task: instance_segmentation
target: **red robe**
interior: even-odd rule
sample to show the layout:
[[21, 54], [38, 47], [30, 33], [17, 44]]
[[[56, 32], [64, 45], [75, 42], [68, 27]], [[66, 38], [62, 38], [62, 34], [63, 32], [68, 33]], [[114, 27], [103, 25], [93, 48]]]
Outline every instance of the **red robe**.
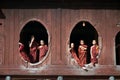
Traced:
[[[79, 62], [81, 67], [84, 67], [86, 63], [86, 56], [87, 50], [86, 52], [87, 46], [85, 45], [80, 45], [78, 49], [79, 61], [81, 62]], [[83, 49], [84, 48], [86, 49]]]
[[74, 48], [70, 49], [70, 51], [72, 55], [72, 56], [77, 62], [79, 65], [79, 59], [76, 54], [75, 50], [73, 49]]
[[37, 42], [34, 41], [32, 44], [32, 46], [30, 48], [30, 54], [32, 59], [31, 60], [32, 63], [35, 63], [36, 62], [37, 54], [37, 49], [38, 45]]
[[98, 59], [97, 58], [99, 49], [98, 45], [95, 45], [91, 46], [91, 63], [96, 64], [94, 63], [98, 63]]
[[21, 55], [22, 59], [28, 62], [30, 62], [30, 60], [26, 53], [24, 49], [24, 46], [21, 42], [19, 45], [20, 57]]
[[32, 57], [33, 60], [30, 62], [35, 62], [36, 61], [36, 57], [37, 53], [36, 55], [37, 49], [36, 47], [32, 47], [31, 49], [30, 47], [30, 53]]
[[45, 46], [40, 46], [38, 47], [39, 51], [39, 60], [41, 60], [46, 54], [48, 50], [48, 49], [47, 45], [43, 45]]

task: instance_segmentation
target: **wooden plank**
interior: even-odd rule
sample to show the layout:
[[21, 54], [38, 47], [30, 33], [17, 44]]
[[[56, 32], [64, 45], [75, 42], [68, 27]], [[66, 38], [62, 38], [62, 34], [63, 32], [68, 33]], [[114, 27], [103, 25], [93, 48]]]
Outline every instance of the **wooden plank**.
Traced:
[[51, 44], [52, 48], [51, 49], [52, 53], [51, 51], [52, 64], [60, 64], [61, 62], [61, 58], [60, 60], [61, 55], [60, 46], [61, 42], [60, 44], [60, 34], [61, 36], [60, 32], [61, 33], [60, 29], [61, 25], [60, 23], [61, 17], [61, 9], [55, 9], [53, 10], [52, 11], [52, 30], [51, 28], [52, 32], [52, 36], [51, 39], [52, 37], [51, 41], [52, 39]]

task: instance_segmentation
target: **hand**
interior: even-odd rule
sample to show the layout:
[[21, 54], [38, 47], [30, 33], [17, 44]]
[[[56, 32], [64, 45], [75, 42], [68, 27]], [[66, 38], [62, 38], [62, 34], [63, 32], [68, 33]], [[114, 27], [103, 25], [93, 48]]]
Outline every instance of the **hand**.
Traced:
[[99, 57], [100, 56], [95, 57], [98, 59]]
[[83, 50], [87, 49], [85, 47], [81, 46], [79, 47]]

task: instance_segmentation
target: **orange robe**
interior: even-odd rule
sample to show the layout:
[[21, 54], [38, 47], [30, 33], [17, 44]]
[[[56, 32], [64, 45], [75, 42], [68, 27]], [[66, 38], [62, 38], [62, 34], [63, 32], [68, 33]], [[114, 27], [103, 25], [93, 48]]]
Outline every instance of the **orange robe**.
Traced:
[[[80, 45], [78, 49], [79, 61], [81, 62], [79, 62], [81, 67], [84, 67], [86, 63], [86, 56], [87, 50], [86, 52], [87, 47], [86, 45]], [[82, 49], [85, 48], [86, 48], [86, 49]]]
[[24, 60], [28, 62], [30, 62], [30, 60], [24, 49], [24, 45], [21, 43], [20, 45], [19, 43], [19, 48], [20, 54], [23, 59]]
[[97, 58], [99, 49], [98, 45], [94, 45], [92, 46], [91, 47], [91, 61], [93, 64], [98, 63], [98, 59]]
[[48, 50], [48, 49], [47, 45], [43, 45], [45, 46], [40, 46], [38, 47], [39, 51], [39, 60], [41, 60], [46, 54]]
[[72, 56], [77, 62], [79, 65], [79, 59], [76, 54], [75, 50], [73, 49], [74, 48], [70, 49], [70, 51], [72, 55]]

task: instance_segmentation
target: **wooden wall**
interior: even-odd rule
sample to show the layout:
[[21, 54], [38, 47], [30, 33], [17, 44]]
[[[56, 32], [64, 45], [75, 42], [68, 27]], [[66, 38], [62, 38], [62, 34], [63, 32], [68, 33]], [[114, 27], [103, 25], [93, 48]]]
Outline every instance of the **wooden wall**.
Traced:
[[[6, 17], [5, 19], [0, 19], [1, 24], [3, 25], [0, 25], [0, 75], [75, 75], [79, 76], [84, 75], [112, 75], [116, 75], [116, 76], [120, 75], [120, 66], [116, 66], [115, 57], [115, 38], [116, 34], [120, 31], [120, 27], [117, 27], [116, 24], [120, 22], [120, 10], [112, 10], [106, 9], [108, 10], [102, 9], [63, 9], [57, 8], [59, 9], [2, 9], [3, 12]], [[78, 22], [83, 21], [87, 21], [93, 25], [97, 31], [100, 38], [101, 36], [102, 40], [102, 50], [101, 55], [99, 61], [99, 67], [96, 68], [87, 72], [83, 71], [79, 68], [75, 66], [70, 64], [69, 60], [69, 56], [68, 45], [70, 37], [70, 34], [72, 30]], [[43, 24], [48, 31], [49, 37], [49, 49], [47, 58], [40, 64], [38, 65], [32, 66], [22, 61], [19, 55], [18, 47], [19, 37], [20, 32], [24, 25], [31, 20], [36, 20]]]

